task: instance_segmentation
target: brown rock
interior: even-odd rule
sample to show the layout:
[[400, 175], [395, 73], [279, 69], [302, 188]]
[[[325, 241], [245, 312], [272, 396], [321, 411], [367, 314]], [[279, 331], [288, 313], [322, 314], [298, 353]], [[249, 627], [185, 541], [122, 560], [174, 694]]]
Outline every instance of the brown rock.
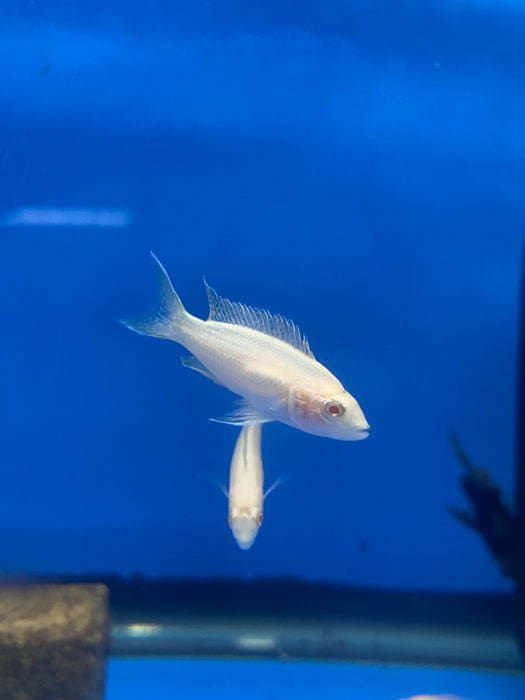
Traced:
[[105, 663], [109, 637], [108, 590], [104, 585], [73, 585], [39, 585], [8, 587], [0, 587], [0, 700], [102, 700], [104, 696], [105, 676]]

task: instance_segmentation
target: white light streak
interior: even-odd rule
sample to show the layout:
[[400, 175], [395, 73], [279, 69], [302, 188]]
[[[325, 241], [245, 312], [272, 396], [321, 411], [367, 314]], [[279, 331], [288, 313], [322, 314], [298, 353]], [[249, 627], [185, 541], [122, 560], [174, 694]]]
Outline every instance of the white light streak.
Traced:
[[4, 212], [1, 218], [2, 226], [34, 226], [57, 227], [87, 227], [120, 228], [130, 225], [132, 219], [131, 212], [127, 210], [109, 210], [86, 208], [30, 207], [24, 207]]

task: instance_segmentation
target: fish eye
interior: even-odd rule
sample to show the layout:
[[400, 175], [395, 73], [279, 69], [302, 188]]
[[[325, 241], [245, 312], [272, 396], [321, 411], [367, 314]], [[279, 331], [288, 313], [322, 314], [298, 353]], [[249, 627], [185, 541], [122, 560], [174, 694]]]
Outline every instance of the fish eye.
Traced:
[[323, 411], [326, 417], [333, 419], [341, 417], [344, 413], [345, 409], [343, 405], [337, 401], [329, 399], [324, 403], [323, 407]]
[[232, 519], [231, 515], [228, 515], [227, 518], [228, 522], [231, 528], [232, 523]]
[[263, 521], [263, 515], [262, 513], [258, 515], [256, 519], [256, 522], [258, 526], [262, 526], [261, 525]]

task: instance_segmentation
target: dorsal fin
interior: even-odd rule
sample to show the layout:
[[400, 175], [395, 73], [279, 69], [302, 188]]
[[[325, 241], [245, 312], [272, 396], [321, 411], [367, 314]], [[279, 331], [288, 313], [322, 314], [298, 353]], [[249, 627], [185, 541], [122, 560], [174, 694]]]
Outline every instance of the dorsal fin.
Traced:
[[258, 309], [220, 297], [205, 281], [210, 309], [208, 320], [232, 324], [253, 329], [286, 342], [310, 357], [314, 358], [307, 339], [293, 322], [279, 314], [275, 315], [266, 310]]

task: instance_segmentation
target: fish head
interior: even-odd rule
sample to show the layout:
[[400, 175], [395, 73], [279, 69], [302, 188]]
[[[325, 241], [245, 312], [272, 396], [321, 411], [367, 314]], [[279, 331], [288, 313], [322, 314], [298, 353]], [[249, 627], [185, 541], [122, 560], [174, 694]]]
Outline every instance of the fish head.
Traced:
[[263, 520], [263, 516], [262, 509], [258, 507], [250, 508], [235, 508], [231, 509], [228, 519], [229, 524], [235, 539], [238, 545], [241, 549], [246, 550], [251, 547], [257, 535]]
[[342, 388], [331, 395], [307, 391], [292, 387], [289, 393], [288, 411], [292, 424], [296, 427], [306, 432], [317, 435], [347, 441], [356, 441], [369, 437], [370, 427], [356, 399], [348, 392]]

